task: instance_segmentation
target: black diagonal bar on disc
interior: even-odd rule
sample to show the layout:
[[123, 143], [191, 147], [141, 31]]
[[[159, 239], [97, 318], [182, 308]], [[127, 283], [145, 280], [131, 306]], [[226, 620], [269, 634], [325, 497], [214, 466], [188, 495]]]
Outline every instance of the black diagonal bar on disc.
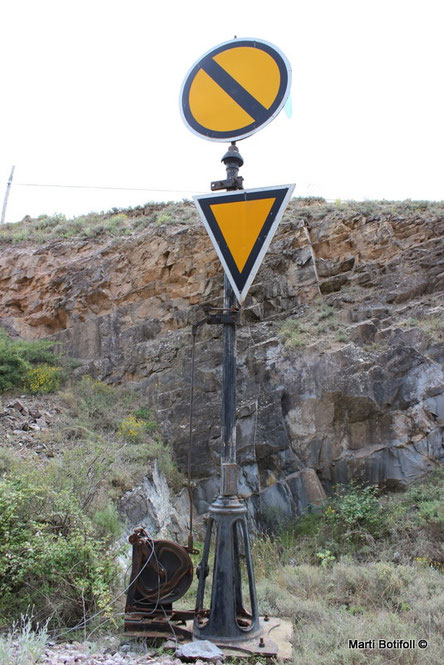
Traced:
[[264, 122], [269, 116], [268, 110], [242, 86], [224, 69], [211, 57], [204, 60], [200, 65], [203, 70], [237, 103], [243, 108], [243, 110], [253, 117], [256, 122], [260, 123]]

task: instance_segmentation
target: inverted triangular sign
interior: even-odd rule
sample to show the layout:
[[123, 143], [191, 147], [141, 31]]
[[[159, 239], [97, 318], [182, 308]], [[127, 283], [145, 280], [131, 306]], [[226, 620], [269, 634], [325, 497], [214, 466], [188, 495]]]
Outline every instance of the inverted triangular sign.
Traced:
[[258, 189], [238, 190], [221, 194], [217, 193], [193, 197], [199, 213], [240, 305], [244, 300], [275, 233], [295, 186], [295, 184]]

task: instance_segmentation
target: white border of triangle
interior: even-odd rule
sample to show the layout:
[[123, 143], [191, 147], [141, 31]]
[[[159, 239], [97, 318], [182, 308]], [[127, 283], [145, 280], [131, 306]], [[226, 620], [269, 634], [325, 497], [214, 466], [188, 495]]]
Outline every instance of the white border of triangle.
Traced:
[[[272, 240], [295, 187], [295, 183], [277, 186], [244, 190], [235, 190], [223, 193], [213, 193], [204, 195], [194, 196], [193, 199], [200, 216], [218, 256], [221, 263], [235, 294], [239, 304], [243, 303], [250, 287]], [[200, 200], [206, 199], [225, 197], [229, 198], [244, 193], [246, 194], [260, 192], [267, 193], [283, 189], [287, 187], [287, 192], [282, 201], [272, 225], [255, 262], [251, 269], [247, 280], [241, 292], [238, 289], [224, 258], [223, 254], [206, 218], [200, 204]]]

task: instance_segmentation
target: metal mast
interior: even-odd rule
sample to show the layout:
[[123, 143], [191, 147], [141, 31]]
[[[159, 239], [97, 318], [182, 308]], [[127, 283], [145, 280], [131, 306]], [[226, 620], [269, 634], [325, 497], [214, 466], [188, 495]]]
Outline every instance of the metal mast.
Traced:
[[[196, 611], [193, 630], [194, 636], [222, 643], [240, 642], [259, 636], [261, 631], [246, 519], [247, 510], [245, 504], [238, 496], [236, 452], [236, 318], [235, 295], [226, 275], [224, 279], [223, 369], [221, 486], [219, 495], [209, 509], [209, 518], [202, 557], [198, 570], [199, 581], [196, 602]], [[211, 182], [212, 191], [221, 189], [232, 190], [243, 189], [243, 178], [237, 175], [243, 160], [236, 145], [233, 141], [222, 159], [226, 167], [227, 180]], [[215, 535], [215, 550], [211, 592], [211, 600], [209, 612], [204, 611], [204, 596], [207, 577], [209, 573], [208, 561], [212, 535]], [[243, 602], [240, 557], [241, 549], [245, 560], [251, 612], [246, 611]]]

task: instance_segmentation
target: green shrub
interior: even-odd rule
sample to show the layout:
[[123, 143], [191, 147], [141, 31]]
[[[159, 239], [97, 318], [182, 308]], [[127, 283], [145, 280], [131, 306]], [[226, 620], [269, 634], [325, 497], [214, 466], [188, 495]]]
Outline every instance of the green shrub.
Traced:
[[66, 215], [59, 213], [51, 216], [45, 215], [40, 215], [36, 220], [33, 227], [39, 230], [48, 229], [58, 226], [58, 225], [66, 223]]
[[163, 224], [168, 223], [170, 219], [170, 215], [166, 213], [161, 215], [160, 215], [157, 217], [156, 224], [159, 226]]
[[[37, 365], [49, 366], [61, 365], [61, 358], [52, 352], [53, 342], [43, 340], [29, 341], [18, 339], [11, 339], [4, 330], [0, 330], [0, 392], [24, 388], [30, 380], [35, 387], [38, 382], [38, 376], [46, 374], [46, 378], [41, 385], [47, 387], [56, 384], [57, 367], [53, 367], [50, 372], [40, 369], [36, 375], [31, 374]], [[41, 392], [48, 392], [51, 390], [45, 390]]]
[[352, 484], [347, 487], [337, 486], [334, 494], [317, 510], [309, 509], [292, 524], [279, 528], [272, 534], [258, 540], [253, 546], [253, 555], [260, 570], [269, 574], [274, 567], [291, 561], [308, 562], [317, 565], [328, 566], [342, 555], [353, 554], [365, 555], [368, 544], [388, 534], [389, 526], [385, 520], [386, 514], [378, 497], [378, 489], [372, 486], [364, 487], [357, 484]]
[[135, 398], [133, 393], [106, 384], [89, 376], [85, 376], [79, 381], [73, 382], [69, 390], [62, 394], [62, 398], [68, 408], [69, 413], [76, 423], [89, 429], [101, 432], [116, 431], [122, 419], [127, 415], [133, 404]]
[[34, 607], [37, 620], [59, 625], [72, 625], [99, 610], [106, 609], [110, 601], [110, 586], [117, 573], [112, 557], [104, 544], [97, 535], [90, 520], [81, 509], [75, 495], [67, 490], [61, 491], [50, 485], [42, 474], [25, 469], [0, 480], [0, 623], [7, 623], [25, 613], [28, 607]]
[[349, 487], [339, 486], [323, 505], [315, 510], [309, 509], [296, 519], [294, 523], [277, 529], [274, 533], [257, 538], [251, 546], [256, 568], [261, 577], [271, 574], [281, 564], [310, 562], [315, 565], [330, 565], [332, 561], [354, 559], [361, 561], [379, 560], [384, 562], [395, 560], [399, 563], [417, 564], [444, 571], [444, 561], [442, 545], [444, 538], [444, 468], [438, 470], [404, 492], [392, 494], [380, 494], [376, 487], [364, 487], [353, 483]]
[[38, 366], [29, 370], [26, 375], [25, 380], [25, 384], [26, 386], [32, 394], [42, 394], [55, 392], [60, 386], [62, 376], [60, 368], [47, 365], [38, 365]]
[[137, 417], [132, 414], [123, 419], [119, 425], [118, 431], [122, 438], [129, 441], [137, 442], [141, 441], [143, 435], [146, 430], [145, 421]]
[[23, 385], [28, 372], [30, 368], [30, 364], [23, 357], [19, 352], [4, 341], [4, 337], [0, 335], [0, 392], [4, 392]]
[[106, 219], [105, 226], [106, 231], [112, 235], [118, 235], [122, 234], [126, 230], [124, 226], [127, 221], [127, 215], [120, 213], [122, 214], [116, 214], [111, 216]]
[[92, 521], [98, 536], [107, 542], [111, 543], [120, 537], [123, 527], [117, 510], [114, 504], [109, 503], [94, 513], [92, 517]]
[[151, 411], [144, 406], [142, 406], [135, 410], [133, 414], [136, 418], [141, 419], [145, 421], [145, 427], [147, 431], [154, 431], [157, 429], [157, 425], [153, 419]]
[[442, 313], [440, 314], [434, 314], [430, 315], [426, 318], [420, 319], [409, 317], [400, 322], [403, 327], [414, 328], [418, 328], [424, 331], [431, 341], [438, 342], [444, 339], [444, 317]]
[[147, 450], [147, 454], [149, 459], [157, 462], [159, 470], [164, 474], [170, 487], [175, 491], [179, 491], [183, 485], [184, 481], [184, 476], [178, 469], [173, 457], [173, 452], [171, 447], [163, 442], [158, 438], [154, 438], [150, 443]]
[[12, 242], [16, 243], [21, 242], [22, 242], [29, 239], [30, 238], [30, 234], [28, 230], [26, 229], [20, 229], [12, 234]]
[[110, 490], [112, 486], [112, 478], [119, 459], [116, 449], [109, 444], [106, 439], [96, 436], [91, 432], [81, 430], [84, 438], [75, 440], [75, 446], [66, 446], [62, 453], [48, 462], [46, 466], [46, 472], [50, 477], [51, 485], [61, 491], [67, 491], [75, 495], [81, 509], [91, 515], [106, 506], [110, 497]]
[[287, 347], [302, 347], [307, 345], [312, 341], [302, 323], [296, 319], [289, 319], [282, 324], [279, 329], [279, 333], [284, 340]]
[[320, 550], [320, 551], [316, 553], [316, 555], [320, 561], [320, 565], [324, 567], [327, 567], [331, 565], [336, 559], [336, 557], [332, 554], [330, 550], [326, 549], [324, 550]]
[[353, 483], [347, 487], [337, 486], [335, 495], [325, 511], [325, 515], [332, 528], [332, 533], [337, 540], [344, 539], [350, 542], [362, 542], [369, 535], [376, 538], [383, 534], [384, 524], [381, 505], [377, 496], [378, 490], [377, 486], [362, 486]]

